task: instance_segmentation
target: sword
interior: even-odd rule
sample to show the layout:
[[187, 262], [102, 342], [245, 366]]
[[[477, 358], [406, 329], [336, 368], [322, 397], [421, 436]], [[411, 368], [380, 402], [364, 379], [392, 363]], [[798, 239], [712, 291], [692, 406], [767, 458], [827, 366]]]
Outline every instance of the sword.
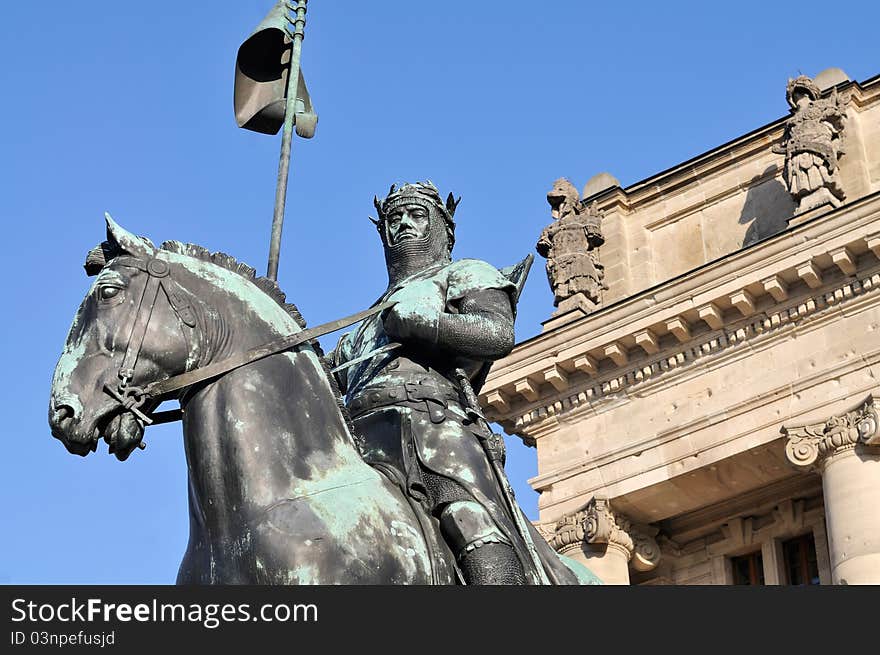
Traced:
[[[491, 450], [491, 446], [488, 439], [482, 441], [486, 454], [501, 488], [502, 495], [517, 529], [525, 545], [527, 551], [541, 583], [545, 585], [552, 584], [547, 575], [522, 514], [515, 500], [514, 493], [504, 470], [503, 465]], [[456, 368], [454, 374], [460, 386], [465, 404], [465, 410], [470, 418], [481, 425], [493, 438], [502, 439], [502, 437], [493, 431], [488, 421], [481, 411], [477, 396], [471, 384], [469, 376], [462, 368]]]

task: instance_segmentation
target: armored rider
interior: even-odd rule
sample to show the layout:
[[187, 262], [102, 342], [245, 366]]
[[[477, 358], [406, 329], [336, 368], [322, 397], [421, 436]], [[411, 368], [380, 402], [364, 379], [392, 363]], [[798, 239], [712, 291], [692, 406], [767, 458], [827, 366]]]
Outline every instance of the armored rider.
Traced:
[[[492, 360], [505, 356], [514, 346], [514, 310], [517, 290], [512, 281], [488, 263], [476, 259], [451, 260], [455, 225], [453, 218], [458, 202], [451, 194], [444, 203], [432, 182], [392, 186], [385, 200], [373, 199], [379, 216], [375, 222], [383, 244], [389, 283], [379, 302], [396, 301], [396, 305], [344, 335], [330, 357], [334, 367], [349, 365], [337, 373], [366, 460], [397, 481], [416, 509], [421, 509], [426, 532], [439, 533], [467, 584], [535, 584], [540, 579], [513, 522], [500, 485], [480, 440], [486, 438], [485, 429], [469, 419], [454, 371], [463, 370], [478, 389]], [[546, 543], [534, 533], [547, 576], [554, 582], [570, 582], [570, 575]]]

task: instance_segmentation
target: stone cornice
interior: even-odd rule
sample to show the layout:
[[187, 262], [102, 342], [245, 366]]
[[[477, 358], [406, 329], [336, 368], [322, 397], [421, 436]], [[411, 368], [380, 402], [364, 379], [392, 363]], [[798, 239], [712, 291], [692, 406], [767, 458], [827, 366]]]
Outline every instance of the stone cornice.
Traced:
[[779, 235], [606, 308], [573, 323], [559, 327], [518, 345], [508, 357], [495, 364], [480, 397], [491, 419], [500, 422], [508, 433], [534, 439], [530, 431], [549, 416], [615, 397], [629, 387], [682, 372], [691, 362], [767, 335], [793, 323], [800, 323], [880, 288], [880, 220], [880, 193], [874, 193]]
[[[682, 377], [702, 374], [704, 365], [710, 362], [715, 365], [740, 356], [789, 336], [789, 330], [797, 326], [806, 329], [808, 321], [816, 322], [834, 318], [839, 308], [855, 309], [853, 305], [878, 301], [868, 296], [880, 291], [880, 267], [876, 267], [862, 279], [851, 280], [782, 306], [775, 311], [766, 311], [693, 341], [685, 347], [668, 350], [614, 374], [600, 377], [581, 388], [572, 387], [577, 393], [542, 404], [515, 418], [514, 433], [525, 432], [533, 439], [551, 431], [542, 421], [563, 414], [569, 419], [573, 419], [581, 412], [598, 412], [609, 403], [625, 401], [631, 388], [638, 387], [639, 392], [646, 392], [659, 385], [663, 387], [681, 381]], [[537, 429], [533, 434], [532, 423]], [[749, 346], [744, 352], [742, 346]]]
[[[589, 457], [573, 462], [568, 466], [528, 479], [529, 484], [539, 492], [594, 469], [600, 470], [628, 456], [642, 452], [647, 448], [662, 448], [664, 444], [675, 440], [698, 429], [714, 425], [724, 420], [730, 420], [781, 397], [787, 398], [815, 385], [817, 380], [846, 375], [857, 369], [880, 365], [880, 349], [864, 354], [860, 360], [842, 362], [833, 367], [799, 379], [796, 384], [787, 383], [769, 392], [763, 392], [739, 404], [722, 409], [715, 415], [704, 416], [665, 432], [647, 435], [642, 439], [611, 450], [598, 457]], [[696, 467], [715, 461], [711, 456], [712, 450], [740, 440], [748, 440], [752, 446], [761, 445], [753, 443], [754, 435], [762, 434], [771, 441], [779, 420], [772, 418], [763, 423], [749, 425], [748, 429], [734, 433], [719, 433], [716, 439], [700, 444], [698, 451], [690, 450], [678, 454], [673, 458], [662, 458], [654, 464], [610, 480], [600, 475], [595, 484], [578, 489], [574, 494], [555, 495], [553, 504], [542, 505], [542, 511], [549, 511], [551, 507], [564, 504], [574, 499], [601, 491], [616, 497], [645, 486], [644, 477], [652, 481], [655, 470], [667, 470], [670, 466], [681, 465], [680, 473], [684, 474]], [[821, 406], [844, 401], [852, 396], [870, 392], [876, 385], [869, 382], [863, 388], [843, 389], [838, 396], [824, 399]], [[802, 408], [798, 416], [813, 415], [818, 407], [811, 405]], [[699, 463], [694, 461], [695, 451], [703, 455]]]
[[634, 568], [639, 571], [649, 571], [656, 567], [660, 559], [660, 549], [655, 539], [657, 529], [636, 524], [621, 514], [613, 511], [608, 500], [600, 497], [594, 497], [584, 508], [572, 514], [565, 516], [553, 524], [544, 524], [539, 527], [540, 532], [558, 552], [563, 553], [575, 548], [581, 548], [584, 544], [599, 545], [616, 548], [624, 553]]
[[860, 445], [875, 449], [880, 449], [880, 435], [878, 414], [875, 404], [875, 398], [872, 394], [857, 408], [842, 415], [832, 416], [822, 423], [793, 427], [784, 426], [780, 431], [786, 439], [785, 451], [787, 458], [794, 467], [803, 471], [821, 471], [827, 458], [855, 448]]

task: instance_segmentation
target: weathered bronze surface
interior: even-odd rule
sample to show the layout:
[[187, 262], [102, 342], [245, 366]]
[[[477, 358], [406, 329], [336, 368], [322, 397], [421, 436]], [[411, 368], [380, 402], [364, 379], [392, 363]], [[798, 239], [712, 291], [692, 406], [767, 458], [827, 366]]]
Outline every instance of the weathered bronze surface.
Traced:
[[283, 126], [267, 272], [267, 277], [273, 280], [277, 278], [294, 128], [297, 135], [304, 138], [314, 137], [318, 118], [313, 109], [300, 66], [302, 44], [306, 20], [307, 0], [278, 0], [273, 8], [239, 49], [235, 68], [234, 106], [236, 121], [240, 127], [268, 134], [275, 134]]
[[[441, 535], [383, 467], [366, 464], [339, 395], [316, 342], [302, 341], [291, 350], [266, 356], [187, 387], [179, 392], [189, 475], [190, 540], [178, 574], [178, 583], [338, 584], [453, 584], [460, 580], [460, 570]], [[158, 247], [125, 231], [108, 217], [108, 239], [89, 253], [85, 270], [96, 277], [74, 320], [53, 379], [48, 418], [53, 433], [72, 453], [84, 456], [95, 451], [102, 437], [119, 460], [124, 460], [143, 443], [144, 430], [152, 411], [164, 397], [151, 395], [149, 389], [162, 389], [161, 381], [203, 368], [303, 332], [304, 322], [271, 279], [255, 277], [255, 270], [224, 254], [173, 241]]]
[[379, 302], [395, 301], [395, 305], [381, 315], [365, 320], [358, 329], [343, 336], [331, 357], [366, 460], [399, 486], [419, 516], [426, 532], [441, 535], [443, 550], [431, 555], [439, 565], [454, 565], [455, 572], [468, 584], [513, 584], [574, 583], [578, 580], [524, 518], [504, 477], [498, 440], [480, 413], [472, 395], [481, 385], [492, 361], [507, 354], [514, 344], [513, 321], [522, 275], [512, 280], [484, 261], [470, 259], [451, 261], [457, 203], [451, 193], [444, 202], [431, 182], [392, 186], [386, 198], [373, 200], [379, 215], [375, 222], [383, 244], [389, 283]]
[[[449, 570], [432, 566], [429, 547], [413, 512], [397, 488], [362, 460], [318, 351], [307, 341], [288, 352], [272, 355], [185, 390], [180, 397], [189, 475], [190, 541], [178, 574], [179, 583], [240, 583], [285, 584], [329, 583], [366, 584], [454, 582]], [[144, 426], [131, 409], [104, 389], [118, 385], [121, 368], [127, 389], [143, 389], [152, 382], [195, 369], [302, 330], [302, 321], [272, 280], [256, 277], [253, 269], [223, 254], [176, 242], [166, 242], [161, 249], [125, 231], [108, 219], [108, 241], [91, 253], [89, 270], [99, 273], [76, 316], [54, 376], [50, 406], [51, 431], [73, 454], [88, 455], [102, 436], [119, 459], [126, 459], [142, 440]], [[125, 360], [135, 330], [144, 333], [134, 362]], [[139, 310], [154, 288], [156, 301], [148, 318]], [[147, 414], [158, 398], [140, 407]]]
[[[267, 278], [228, 255], [172, 240], [157, 248], [148, 240], [125, 231], [107, 215], [107, 240], [90, 252], [84, 268], [96, 279], [77, 312], [53, 378], [48, 417], [52, 433], [72, 453], [84, 456], [95, 451], [102, 437], [119, 461], [143, 446], [144, 429], [151, 424], [182, 417], [189, 479], [190, 540], [177, 576], [178, 583], [315, 584], [591, 584], [599, 582], [586, 568], [555, 553], [523, 516], [503, 471], [503, 439], [492, 432], [475, 399], [491, 362], [512, 350], [516, 304], [532, 258], [501, 272], [482, 260], [451, 261], [457, 202], [451, 194], [444, 203], [430, 182], [394, 187], [382, 202], [374, 199], [390, 282], [385, 293], [369, 310], [310, 330], [276, 284], [292, 133], [312, 137], [316, 121], [299, 67], [307, 0], [280, 0], [239, 51], [236, 67], [235, 110], [239, 126], [271, 134], [284, 127]], [[326, 360], [315, 337], [362, 319], [360, 327], [344, 336]], [[180, 412], [154, 412], [166, 398], [179, 400]]]

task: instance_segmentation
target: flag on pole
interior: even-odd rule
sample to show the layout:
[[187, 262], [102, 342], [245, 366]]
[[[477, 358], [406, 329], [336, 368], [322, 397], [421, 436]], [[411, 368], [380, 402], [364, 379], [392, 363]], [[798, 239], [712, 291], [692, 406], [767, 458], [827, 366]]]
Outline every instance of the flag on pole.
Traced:
[[[288, 0], [279, 0], [273, 8], [237, 51], [234, 87], [234, 112], [239, 127], [266, 134], [276, 134], [283, 125], [287, 103], [287, 91], [292, 46]], [[300, 137], [311, 138], [314, 134], [317, 116], [314, 112], [304, 78], [300, 69], [296, 95], [295, 120], [296, 132]]]

